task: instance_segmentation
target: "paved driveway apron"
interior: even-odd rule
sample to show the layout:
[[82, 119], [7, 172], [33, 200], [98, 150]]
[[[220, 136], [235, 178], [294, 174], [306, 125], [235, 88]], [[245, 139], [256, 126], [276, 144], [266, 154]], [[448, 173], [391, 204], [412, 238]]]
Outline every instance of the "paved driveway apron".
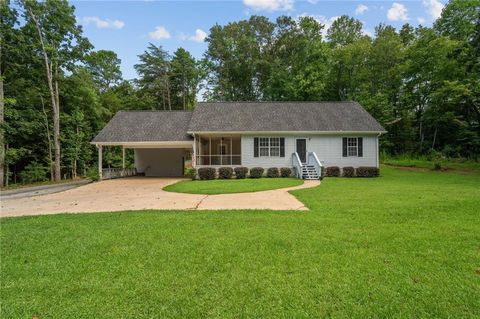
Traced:
[[1, 217], [8, 217], [30, 215], [41, 215], [61, 213], [101, 212], [154, 209], [169, 210], [179, 210], [186, 209], [195, 210], [255, 209], [290, 210], [307, 210], [305, 206], [292, 195], [287, 192], [290, 190], [317, 186], [320, 181], [307, 181], [302, 185], [289, 188], [250, 193], [214, 195], [201, 195], [176, 193], [163, 191], [162, 188], [179, 180], [175, 178], [160, 178], [134, 177], [128, 178], [116, 179], [93, 183], [76, 188], [57, 193], [30, 197], [1, 200]]

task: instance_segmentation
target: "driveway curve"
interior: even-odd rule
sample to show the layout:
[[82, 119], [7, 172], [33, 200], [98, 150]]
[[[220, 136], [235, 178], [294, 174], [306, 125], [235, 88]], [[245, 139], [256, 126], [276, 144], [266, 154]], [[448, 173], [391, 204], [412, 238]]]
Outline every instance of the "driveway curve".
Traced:
[[9, 217], [33, 215], [42, 215], [62, 213], [80, 213], [154, 209], [165, 210], [203, 210], [248, 209], [295, 210], [308, 210], [303, 204], [287, 191], [291, 190], [318, 186], [320, 181], [305, 181], [303, 185], [287, 188], [249, 193], [208, 195], [176, 193], [163, 191], [162, 187], [175, 183], [181, 179], [172, 178], [130, 177], [126, 178], [109, 180], [93, 183], [76, 188], [57, 193], [24, 198], [6, 199], [1, 199], [1, 217]]

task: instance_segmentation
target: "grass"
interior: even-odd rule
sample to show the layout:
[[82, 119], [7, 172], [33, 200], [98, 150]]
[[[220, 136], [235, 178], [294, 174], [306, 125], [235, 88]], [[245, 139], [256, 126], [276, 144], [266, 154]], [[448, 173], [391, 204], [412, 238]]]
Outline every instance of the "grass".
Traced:
[[37, 182], [27, 183], [17, 183], [11, 184], [10, 183], [8, 187], [1, 187], [1, 190], [8, 190], [25, 188], [30, 187], [59, 184], [68, 183], [81, 180], [82, 179], [62, 179], [64, 180], [56, 181], [52, 181], [50, 180]]
[[388, 167], [382, 170], [382, 177], [370, 179], [326, 178], [320, 187], [293, 191], [311, 210], [286, 212], [264, 211], [156, 211], [90, 214], [71, 214], [1, 219], [1, 318], [109, 318], [227, 318], [250, 317], [279, 318], [448, 318], [480, 318], [480, 179], [477, 175], [424, 171], [404, 171]]
[[238, 193], [253, 192], [276, 189], [297, 186], [303, 184], [303, 181], [295, 178], [262, 178], [260, 179], [241, 179], [219, 180], [199, 180], [191, 181], [193, 180], [181, 181], [163, 188], [166, 191], [182, 193], [201, 194], [219, 194]]
[[425, 157], [413, 158], [406, 156], [400, 157], [388, 158], [384, 158], [382, 161], [383, 164], [395, 166], [406, 167], [413, 167], [429, 169], [433, 169], [436, 163], [440, 164], [442, 169], [452, 170], [475, 171], [480, 172], [480, 162], [475, 161], [471, 160], [461, 159], [447, 159], [429, 160]]

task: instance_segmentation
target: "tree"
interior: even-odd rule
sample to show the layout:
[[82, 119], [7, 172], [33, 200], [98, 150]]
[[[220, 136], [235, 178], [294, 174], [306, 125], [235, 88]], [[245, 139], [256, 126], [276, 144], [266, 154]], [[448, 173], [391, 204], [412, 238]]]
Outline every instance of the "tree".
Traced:
[[434, 24], [434, 29], [444, 35], [449, 36], [457, 40], [472, 41], [475, 31], [475, 27], [480, 15], [480, 0], [451, 0], [445, 7], [442, 12], [441, 16]]
[[407, 23], [403, 25], [399, 33], [400, 36], [404, 45], [409, 45], [413, 42], [415, 38], [415, 34], [414, 29], [410, 24]]
[[5, 104], [4, 81], [4, 70], [9, 51], [11, 50], [14, 45], [11, 38], [14, 37], [15, 31], [14, 26], [17, 22], [17, 13], [9, 7], [9, 3], [3, 0], [0, 4], [0, 186], [4, 186], [4, 180], [5, 174], [4, 170], [5, 164], [5, 151], [4, 124]]
[[332, 22], [331, 27], [327, 31], [327, 37], [330, 41], [333, 46], [341, 46], [345, 45], [350, 44], [358, 40], [362, 37], [362, 24], [359, 20], [343, 15]]
[[196, 97], [197, 89], [199, 83], [200, 73], [198, 69], [197, 64], [193, 56], [189, 52], [182, 48], [178, 48], [174, 53], [171, 63], [171, 78], [173, 97], [173, 104], [175, 108], [181, 107], [183, 110], [192, 109], [194, 105]]
[[169, 76], [170, 72], [170, 55], [160, 46], [156, 46], [150, 43], [147, 50], [143, 54], [139, 55], [140, 63], [136, 64], [134, 67], [140, 77], [138, 83], [146, 92], [146, 93], [156, 97], [157, 104], [156, 108], [159, 109], [161, 104], [164, 110], [166, 110], [168, 104], [168, 109], [171, 110], [171, 97], [170, 80]]
[[91, 51], [85, 58], [85, 65], [87, 69], [92, 75], [94, 81], [98, 87], [101, 92], [106, 92], [111, 86], [119, 83], [122, 78], [122, 74], [120, 68], [121, 60], [117, 56], [115, 52], [107, 50]]
[[311, 17], [302, 17], [297, 21], [287, 17], [280, 17], [277, 21], [276, 34], [272, 45], [271, 56], [273, 56], [267, 82], [263, 89], [265, 99], [272, 100], [301, 100], [305, 101], [314, 100], [320, 100], [324, 94], [328, 73], [328, 66], [330, 59], [330, 51], [327, 44], [323, 41], [322, 32], [324, 26]]
[[205, 40], [208, 44], [208, 48], [205, 54], [204, 64], [208, 72], [207, 83], [207, 99], [223, 100], [230, 101], [244, 101], [255, 100], [261, 97], [260, 87], [265, 79], [265, 75], [258, 73], [261, 68], [260, 64], [265, 62], [264, 58], [271, 45], [272, 37], [274, 26], [266, 17], [253, 16], [248, 20], [244, 20], [236, 22], [230, 23], [225, 26], [216, 25], [211, 28], [209, 36]]
[[62, 68], [71, 68], [74, 64], [91, 46], [87, 40], [81, 37], [81, 28], [76, 25], [76, 19], [74, 15], [74, 8], [65, 1], [60, 1], [48, 0], [42, 3], [38, 3], [26, 0], [21, 2], [24, 9], [24, 18], [28, 21], [24, 28], [32, 33], [36, 33], [40, 51], [44, 61], [45, 70], [53, 113], [53, 138], [55, 158], [54, 169], [54, 180], [61, 180], [60, 112], [59, 83], [61, 76]]

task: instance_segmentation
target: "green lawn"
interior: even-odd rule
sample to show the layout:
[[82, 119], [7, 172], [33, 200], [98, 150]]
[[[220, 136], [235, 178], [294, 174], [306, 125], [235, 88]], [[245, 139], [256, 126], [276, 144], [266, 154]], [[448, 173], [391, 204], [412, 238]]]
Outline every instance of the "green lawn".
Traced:
[[406, 167], [415, 167], [420, 168], [433, 169], [436, 162], [441, 165], [441, 169], [453, 170], [457, 170], [472, 171], [480, 172], [480, 162], [476, 162], [472, 160], [458, 159], [443, 159], [432, 161], [423, 158], [415, 159], [404, 157], [397, 158], [389, 158], [382, 160], [382, 163], [388, 165]]
[[1, 318], [88, 318], [227, 318], [250, 317], [273, 318], [461, 318], [480, 318], [480, 176], [443, 172], [414, 172], [384, 167], [382, 177], [369, 179], [328, 178], [317, 188], [299, 190], [292, 192], [309, 207], [310, 211], [277, 212], [273, 211], [154, 211], [115, 213], [55, 215], [5, 219], [1, 219]]
[[297, 186], [303, 184], [302, 180], [294, 178], [262, 178], [260, 179], [241, 179], [219, 180], [198, 180], [194, 181], [190, 180], [185, 181], [181, 181], [163, 188], [166, 191], [182, 193], [201, 194], [216, 194], [239, 193], [262, 191]]

